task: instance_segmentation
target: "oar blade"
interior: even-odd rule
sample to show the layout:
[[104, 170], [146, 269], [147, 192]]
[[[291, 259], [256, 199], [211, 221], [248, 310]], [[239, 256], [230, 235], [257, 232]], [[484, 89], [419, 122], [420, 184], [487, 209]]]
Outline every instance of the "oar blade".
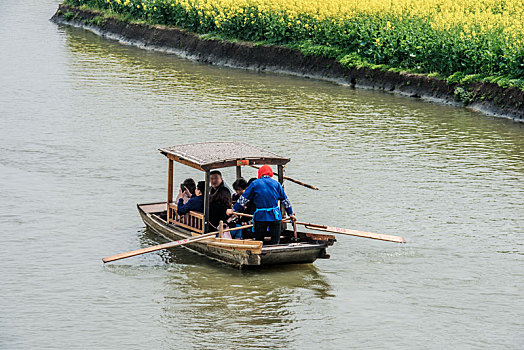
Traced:
[[305, 227], [310, 229], [329, 232], [344, 234], [354, 236], [365, 238], [380, 240], [393, 242], [400, 243], [407, 243], [403, 237], [391, 235], [375, 233], [356, 230], [347, 229], [343, 228], [326, 226], [314, 225], [313, 224], [307, 225], [306, 223]]
[[366, 238], [388, 241], [399, 243], [406, 243], [404, 238], [403, 237], [391, 235], [376, 233], [367, 232], [355, 230], [347, 230], [344, 232], [340, 232], [342, 233], [355, 236]]

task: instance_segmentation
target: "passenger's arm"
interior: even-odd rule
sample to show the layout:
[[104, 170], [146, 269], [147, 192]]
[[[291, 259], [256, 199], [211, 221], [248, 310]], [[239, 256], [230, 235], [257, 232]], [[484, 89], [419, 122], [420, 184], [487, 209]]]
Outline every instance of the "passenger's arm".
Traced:
[[183, 203], [183, 199], [181, 198], [178, 203], [177, 206], [177, 211], [178, 215], [184, 215], [188, 213], [189, 211], [193, 210], [193, 204], [194, 200], [192, 199], [191, 199], [184, 205]]
[[254, 186], [250, 185], [246, 190], [239, 198], [235, 204], [233, 208], [233, 210], [237, 212], [243, 209], [252, 198], [254, 194], [253, 188]]

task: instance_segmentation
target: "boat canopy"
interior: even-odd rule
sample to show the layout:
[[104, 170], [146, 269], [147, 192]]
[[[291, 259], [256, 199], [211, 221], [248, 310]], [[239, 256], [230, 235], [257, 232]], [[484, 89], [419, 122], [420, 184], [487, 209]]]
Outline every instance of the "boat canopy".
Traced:
[[238, 167], [246, 165], [261, 165], [265, 164], [272, 165], [284, 165], [290, 161], [290, 159], [278, 155], [274, 153], [258, 147], [241, 142], [203, 142], [199, 143], [183, 144], [159, 149], [159, 151], [171, 160], [178, 162], [202, 171], [208, 171], [212, 169], [236, 166]]

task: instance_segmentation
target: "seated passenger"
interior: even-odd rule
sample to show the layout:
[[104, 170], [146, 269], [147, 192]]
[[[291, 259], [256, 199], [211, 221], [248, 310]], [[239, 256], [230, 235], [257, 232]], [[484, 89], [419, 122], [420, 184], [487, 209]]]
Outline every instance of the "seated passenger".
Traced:
[[232, 185], [235, 192], [232, 196], [232, 201], [233, 205], [235, 204], [238, 199], [244, 192], [248, 186], [248, 185], [247, 181], [243, 178], [238, 178]]
[[219, 223], [221, 220], [225, 224], [227, 224], [228, 216], [226, 213], [227, 210], [232, 208], [231, 195], [229, 191], [224, 187], [219, 187], [216, 191], [210, 198], [210, 202], [209, 211], [210, 209], [209, 218], [209, 222], [213, 229], [218, 230]]
[[183, 192], [183, 196], [177, 195], [177, 196], [174, 202], [178, 204], [180, 198], [183, 198], [183, 204], [187, 203], [191, 197], [195, 196], [195, 192], [196, 186], [195, 182], [192, 178], [188, 178], [181, 184], [181, 188]]
[[191, 211], [202, 212], [204, 211], [204, 198], [203, 194], [205, 191], [205, 181], [200, 181], [197, 185], [195, 191], [195, 196], [191, 197], [185, 205], [183, 202], [183, 193], [181, 189], [179, 191], [179, 199], [177, 205], [177, 211], [178, 215], [184, 215]]

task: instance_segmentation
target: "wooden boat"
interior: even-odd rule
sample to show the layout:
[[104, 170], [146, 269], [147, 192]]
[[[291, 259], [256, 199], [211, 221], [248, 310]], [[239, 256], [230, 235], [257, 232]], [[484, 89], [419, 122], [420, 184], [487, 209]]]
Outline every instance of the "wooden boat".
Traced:
[[[195, 237], [210, 232], [208, 223], [209, 213], [210, 183], [210, 170], [235, 166], [237, 178], [241, 177], [242, 166], [271, 165], [276, 165], [278, 169], [278, 179], [280, 183], [284, 184], [284, 166], [291, 160], [263, 149], [240, 142], [207, 142], [180, 145], [160, 149], [160, 152], [168, 158], [168, 173], [167, 202], [137, 204], [138, 210], [145, 224], [152, 230], [165, 238], [173, 241]], [[283, 226], [280, 245], [263, 245], [262, 241], [219, 238], [212, 238], [186, 244], [186, 248], [226, 264], [241, 268], [246, 267], [258, 267], [268, 265], [285, 264], [313, 263], [317, 258], [325, 259], [330, 258], [325, 249], [335, 243], [335, 236], [327, 234], [316, 234], [305, 232], [297, 232], [297, 238], [293, 237], [295, 232]], [[173, 201], [173, 186], [174, 162], [182, 164], [204, 172], [205, 176], [204, 213], [191, 212], [183, 216], [177, 214], [176, 205]], [[282, 214], [285, 219], [285, 209], [281, 207]]]

